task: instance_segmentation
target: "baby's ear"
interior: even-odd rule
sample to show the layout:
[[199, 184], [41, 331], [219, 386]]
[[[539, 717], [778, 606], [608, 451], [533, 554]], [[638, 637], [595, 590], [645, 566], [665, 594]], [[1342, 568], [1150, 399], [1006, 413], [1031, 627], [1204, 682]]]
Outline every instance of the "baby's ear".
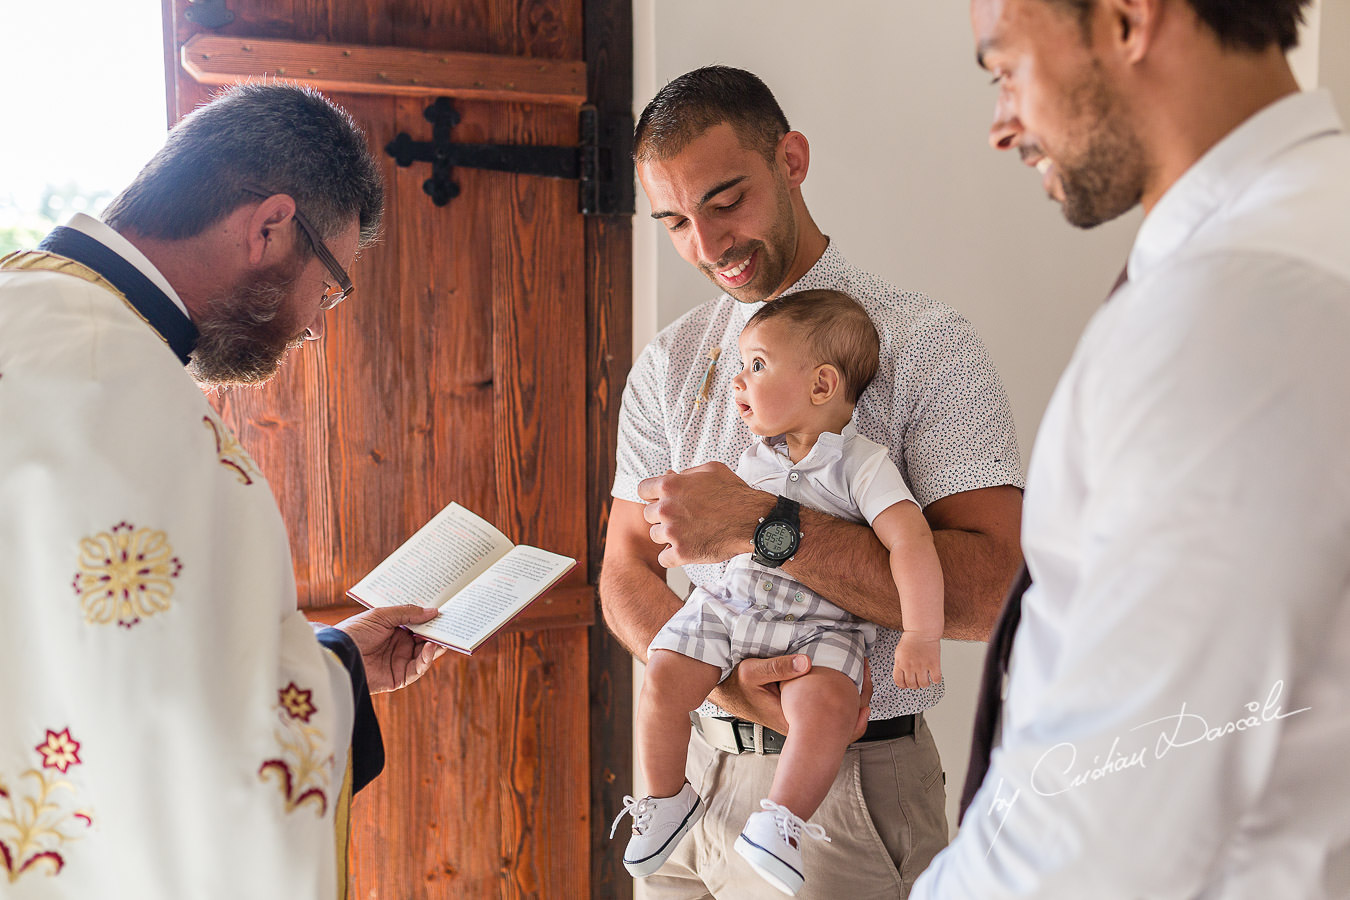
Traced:
[[842, 390], [842, 379], [838, 370], [833, 364], [825, 363], [816, 367], [811, 392], [811, 400], [814, 405], [823, 405], [835, 397]]

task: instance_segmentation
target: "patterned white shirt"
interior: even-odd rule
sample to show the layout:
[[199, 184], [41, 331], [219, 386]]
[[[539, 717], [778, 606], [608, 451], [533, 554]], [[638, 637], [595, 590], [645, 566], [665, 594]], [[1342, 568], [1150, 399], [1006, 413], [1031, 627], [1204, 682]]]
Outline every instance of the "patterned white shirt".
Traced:
[[[887, 447], [920, 506], [959, 492], [1004, 485], [1022, 486], [1019, 452], [1007, 395], [984, 346], [970, 323], [946, 306], [920, 293], [902, 291], [849, 264], [832, 242], [814, 266], [788, 290], [831, 289], [844, 292], [864, 305], [878, 331], [881, 344], [880, 370], [855, 407], [854, 422], [859, 434]], [[733, 466], [754, 437], [730, 403], [731, 380], [742, 367], [737, 338], [760, 303], [742, 303], [724, 294], [690, 311], [658, 334], [635, 362], [624, 391], [619, 427], [616, 476], [612, 495], [636, 503], [639, 480], [715, 460]], [[882, 628], [872, 658], [873, 678], [872, 719], [883, 719], [920, 711], [938, 703], [943, 686], [901, 692], [892, 681], [893, 653], [900, 633]], [[726, 564], [685, 566], [693, 584], [708, 584], [719, 578]], [[696, 405], [714, 347], [720, 349], [708, 400]], [[721, 713], [705, 704], [704, 713]]]

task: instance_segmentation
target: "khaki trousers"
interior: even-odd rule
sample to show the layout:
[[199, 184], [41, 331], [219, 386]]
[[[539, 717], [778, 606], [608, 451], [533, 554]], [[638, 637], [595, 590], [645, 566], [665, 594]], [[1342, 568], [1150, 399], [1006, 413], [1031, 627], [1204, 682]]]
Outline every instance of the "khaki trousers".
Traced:
[[[806, 883], [797, 896], [801, 900], [891, 900], [907, 897], [915, 880], [948, 840], [942, 765], [929, 728], [921, 719], [914, 736], [850, 745], [830, 793], [810, 822], [824, 826], [831, 843], [802, 838]], [[783, 895], [764, 881], [732, 847], [748, 817], [768, 794], [778, 755], [732, 754], [713, 749], [695, 732], [691, 737], [686, 775], [707, 805], [707, 811], [660, 870], [645, 880], [646, 895], [653, 900], [761, 900], [781, 900]]]

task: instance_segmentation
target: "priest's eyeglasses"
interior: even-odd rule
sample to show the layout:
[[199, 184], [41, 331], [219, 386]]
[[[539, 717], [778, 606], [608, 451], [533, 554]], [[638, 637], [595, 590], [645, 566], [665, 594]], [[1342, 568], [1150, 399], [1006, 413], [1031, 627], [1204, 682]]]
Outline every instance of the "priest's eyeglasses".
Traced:
[[[326, 285], [324, 296], [319, 308], [325, 311], [333, 309], [354, 292], [354, 285], [349, 275], [338, 262], [321, 238], [313, 225], [297, 206], [295, 210], [295, 220], [307, 237], [316, 255], [337, 283], [336, 285]], [[281, 192], [270, 192], [254, 186], [242, 186], [243, 191], [265, 199]]]

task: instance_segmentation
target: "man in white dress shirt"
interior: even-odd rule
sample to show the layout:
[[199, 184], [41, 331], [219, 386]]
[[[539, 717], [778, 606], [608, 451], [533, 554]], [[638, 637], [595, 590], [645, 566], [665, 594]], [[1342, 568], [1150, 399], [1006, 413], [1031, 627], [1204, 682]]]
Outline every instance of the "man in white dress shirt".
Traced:
[[1284, 56], [1296, 39], [1303, 0], [1243, 4], [1176, 0], [974, 0], [973, 23], [981, 65], [994, 74], [999, 93], [990, 142], [1035, 167], [1072, 224], [1090, 228], [1142, 203], [1146, 216], [1128, 260], [1127, 279], [1089, 325], [1047, 409], [1028, 474], [1022, 545], [1033, 585], [1022, 596], [998, 744], [952, 844], [920, 879], [912, 896], [942, 900], [1020, 898], [1345, 898], [1350, 891], [1350, 606], [1350, 142], [1326, 92], [1301, 94]]
[[378, 227], [384, 193], [378, 167], [352, 118], [312, 91], [279, 84], [234, 88], [191, 114], [171, 132], [165, 145], [99, 220], [82, 215], [50, 233], [39, 248], [0, 259], [0, 685], [0, 893], [9, 898], [281, 897], [326, 900], [345, 895], [346, 820], [350, 796], [379, 773], [384, 753], [369, 693], [396, 689], [419, 678], [437, 651], [398, 626], [428, 620], [436, 611], [410, 606], [368, 612], [316, 633], [299, 610], [286, 531], [266, 480], [183, 367], [204, 384], [259, 383], [270, 378], [291, 346], [322, 333], [324, 313], [353, 290], [347, 269]]

